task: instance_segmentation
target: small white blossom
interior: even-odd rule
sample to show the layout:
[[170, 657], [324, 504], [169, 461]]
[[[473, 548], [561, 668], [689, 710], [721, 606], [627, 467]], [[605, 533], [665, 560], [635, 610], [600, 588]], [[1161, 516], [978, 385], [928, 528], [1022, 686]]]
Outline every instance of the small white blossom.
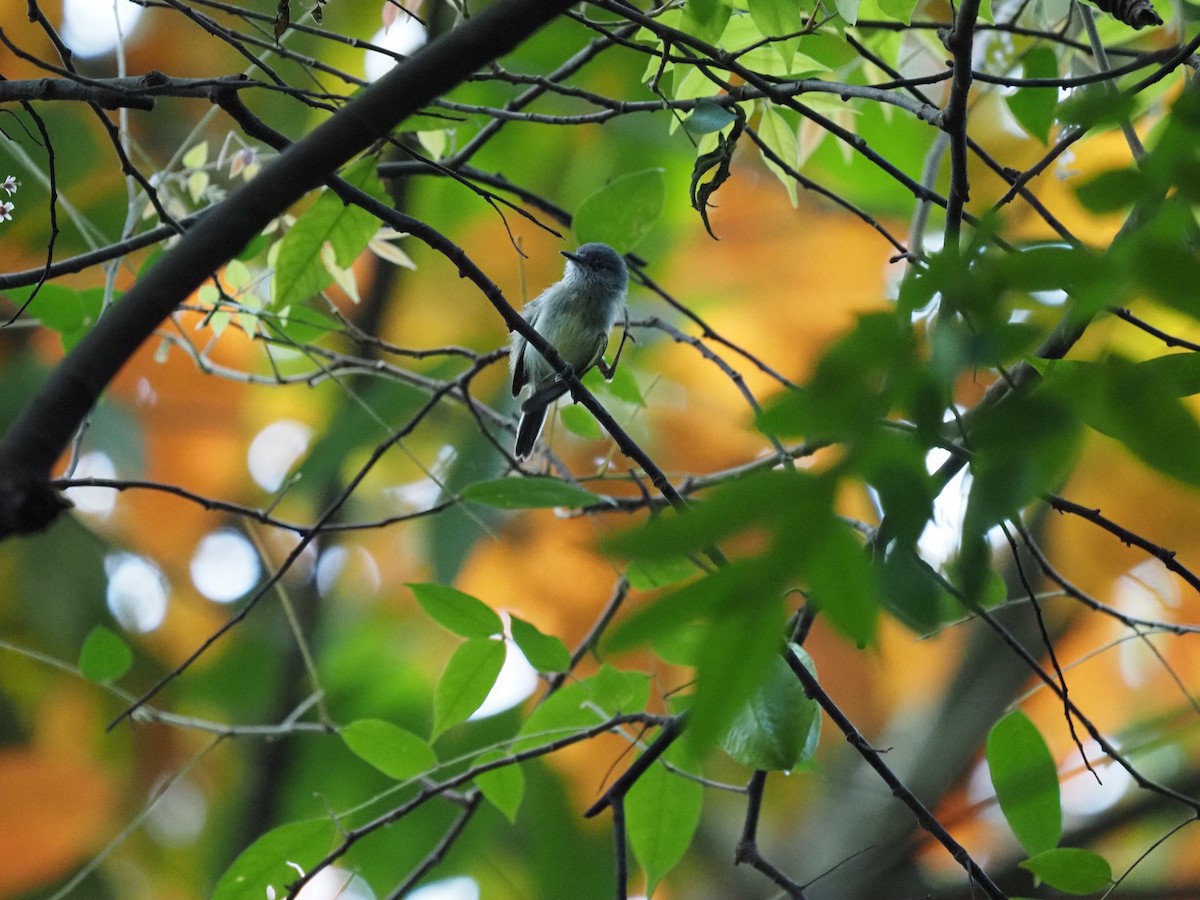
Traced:
[[0, 189], [3, 189], [9, 196], [14, 195], [20, 185], [15, 176], [9, 175], [0, 184]]
[[5, 201], [0, 201], [0, 221], [11, 221], [12, 217], [11, 213], [15, 207], [11, 202]]

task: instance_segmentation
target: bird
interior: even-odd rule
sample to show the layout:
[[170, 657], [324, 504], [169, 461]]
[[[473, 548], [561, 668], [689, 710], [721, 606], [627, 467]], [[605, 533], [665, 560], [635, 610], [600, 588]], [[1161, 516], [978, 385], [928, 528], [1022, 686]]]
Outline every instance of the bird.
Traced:
[[[524, 306], [521, 315], [552, 346], [574, 374], [580, 377], [594, 365], [610, 380], [621, 352], [619, 347], [611, 367], [603, 359], [610, 331], [621, 315], [627, 316], [625, 304], [628, 284], [627, 266], [621, 255], [606, 243], [592, 242], [583, 244], [574, 251], [561, 251], [566, 260], [563, 277]], [[529, 397], [522, 403], [513, 453], [521, 461], [532, 453], [543, 426], [548, 407], [569, 390], [569, 384], [524, 337], [514, 330], [509, 354], [513, 396], [518, 396], [527, 385], [532, 389]]]

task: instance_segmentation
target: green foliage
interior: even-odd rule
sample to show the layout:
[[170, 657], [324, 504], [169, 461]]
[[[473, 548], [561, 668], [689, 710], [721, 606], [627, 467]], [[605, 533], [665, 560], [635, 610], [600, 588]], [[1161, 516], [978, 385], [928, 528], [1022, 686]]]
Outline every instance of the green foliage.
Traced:
[[640, 590], [651, 590], [676, 584], [696, 575], [698, 571], [698, 564], [687, 556], [659, 559], [641, 559], [630, 564], [625, 573], [631, 586]]
[[78, 665], [85, 677], [96, 682], [107, 682], [119, 680], [133, 664], [133, 654], [128, 644], [112, 631], [104, 626], [95, 626], [86, 637], [80, 651]]
[[577, 730], [597, 725], [612, 715], [644, 711], [649, 699], [650, 685], [648, 677], [642, 673], [620, 670], [605, 663], [594, 676], [578, 681], [567, 683], [536, 707], [520, 727], [521, 740], [513, 745], [514, 752], [564, 737]]
[[307, 873], [331, 848], [335, 835], [334, 823], [326, 818], [320, 820], [289, 823], [278, 827], [261, 836], [242, 852], [220, 878], [212, 894], [212, 900], [243, 900], [248, 897], [266, 897], [268, 887], [275, 887], [278, 895], [283, 895], [285, 886], [295, 881], [299, 875], [296, 868]]
[[1057, 848], [1045, 851], [1030, 859], [1023, 861], [1020, 866], [1032, 872], [1040, 882], [1058, 890], [1078, 895], [1095, 893], [1108, 887], [1112, 881], [1111, 867], [1102, 857], [1090, 851], [1073, 848]]
[[882, 603], [897, 619], [918, 634], [929, 634], [944, 622], [955, 617], [961, 608], [957, 600], [952, 599], [914, 550], [901, 545], [890, 551], [880, 565], [878, 581], [881, 587]]
[[998, 801], [1006, 820], [1028, 855], [1035, 857], [1055, 847], [1062, 833], [1062, 821], [1057, 771], [1049, 750], [1037, 729], [1024, 713], [1016, 710], [997, 722], [990, 731], [986, 743], [987, 762]]
[[1200, 487], [1200, 428], [1191, 412], [1179, 401], [1180, 373], [1167, 371], [1164, 365], [1139, 365], [1114, 355], [1097, 364], [1079, 361], [1047, 367], [1047, 384], [1067, 401], [1076, 415], [1093, 429], [1118, 441], [1150, 467], [1191, 487]]
[[[812, 759], [818, 744], [821, 724], [820, 709], [815, 701], [807, 697], [795, 675], [782, 658], [773, 657], [767, 675], [736, 715], [721, 740], [721, 746], [733, 759], [754, 770], [789, 771]], [[815, 678], [815, 665], [809, 655], [798, 645], [792, 644], [784, 651], [794, 653]]]
[[104, 295], [103, 289], [97, 288], [73, 290], [57, 284], [49, 283], [40, 286], [35, 297], [31, 289], [7, 292], [15, 304], [22, 305], [33, 295], [28, 311], [40, 320], [43, 325], [59, 333], [65, 350], [70, 350], [89, 330], [101, 311]]
[[433, 738], [437, 737], [448, 728], [465, 720], [480, 707], [493, 686], [504, 662], [506, 650], [504, 640], [476, 639], [466, 641], [455, 650], [437, 684], [434, 694], [434, 711]]
[[[1028, 133], [1035, 137], [1043, 144], [1047, 143], [1055, 115], [1058, 88], [1054, 87], [1020, 87], [1014, 93], [1006, 97], [1007, 104], [1014, 117]], [[1025, 53], [1022, 63], [1022, 74], [1025, 79], [1052, 79], [1058, 75], [1058, 59], [1053, 49], [1044, 46], [1031, 48]]]
[[343, 741], [353, 753], [383, 773], [396, 780], [403, 781], [432, 770], [437, 764], [436, 755], [425, 740], [389, 722], [376, 719], [361, 719], [353, 722], [341, 729], [340, 733]]
[[[730, 629], [731, 621], [748, 615], [754, 622], [745, 636], [752, 639], [773, 615], [783, 615], [775, 605], [780, 592], [794, 580], [806, 581], [813, 601], [846, 636], [863, 645], [872, 641], [878, 608], [876, 588], [866, 555], [846, 527], [839, 522], [832, 508], [837, 478], [794, 472], [779, 472], [748, 477], [716, 489], [706, 501], [682, 515], [661, 519], [611, 542], [612, 549], [634, 560], [676, 558], [681, 554], [698, 553], [748, 529], [764, 528], [771, 537], [766, 550], [751, 559], [723, 567], [661, 600], [625, 622], [612, 638], [614, 648], [647, 640], [670, 628], [698, 619], [707, 620], [714, 633]], [[745, 693], [731, 702], [734, 709], [745, 699]]]
[[763, 143], [763, 161], [785, 187], [793, 206], [798, 205], [798, 188], [792, 173], [799, 169], [799, 143], [796, 128], [774, 105], [762, 100], [759, 104], [759, 113], [758, 134]]
[[714, 41], [720, 37], [723, 32], [732, 12], [731, 4], [723, 0], [686, 0], [681, 26], [686, 31], [706, 41]]
[[692, 765], [678, 742], [663, 755], [678, 771], [669, 771], [660, 761], [649, 767], [625, 797], [625, 811], [629, 842], [646, 875], [648, 896], [653, 894], [655, 887], [665, 874], [679, 862], [691, 843], [699, 823], [704, 791], [700, 784], [679, 771], [686, 772]]
[[709, 101], [700, 101], [693, 109], [684, 122], [684, 127], [690, 134], [701, 135], [722, 131], [737, 120], [736, 106], [732, 108]]
[[628, 252], [644, 239], [654, 226], [662, 212], [665, 200], [665, 185], [662, 169], [650, 169], [618, 177], [588, 197], [581, 203], [573, 220], [573, 228], [581, 243], [596, 241], [606, 243], [622, 252]]
[[981, 600], [991, 575], [990, 545], [986, 536], [990, 529], [1008, 519], [1018, 519], [1024, 506], [1045, 492], [1056, 489], [1068, 472], [1079, 448], [1082, 434], [1080, 424], [1070, 405], [1047, 391], [1012, 400], [989, 409], [971, 429], [973, 481], [962, 530], [963, 538], [958, 567], [963, 589], [971, 600]]
[[681, 515], [661, 519], [612, 541], [612, 548], [637, 560], [677, 559], [680, 553], [698, 553], [746, 529], [765, 530], [769, 536], [767, 549], [751, 558], [734, 561], [666, 595], [618, 625], [608, 644], [612, 651], [655, 640], [697, 622], [701, 628], [695, 646], [696, 688], [692, 702], [688, 739], [697, 750], [718, 739], [765, 678], [780, 647], [784, 618], [783, 592], [797, 580], [804, 583], [810, 600], [845, 635], [863, 646], [872, 640], [878, 613], [878, 589], [871, 566], [859, 542], [838, 521], [832, 509], [834, 479], [795, 472], [783, 472], [752, 476], [719, 488], [704, 502]]
[[559, 416], [565, 427], [573, 434], [587, 440], [597, 440], [601, 438], [603, 433], [597, 421], [587, 409], [573, 404], [560, 410]]
[[[748, 0], [747, 5], [750, 17], [764, 37], [782, 38], [795, 34], [800, 31], [802, 24], [802, 10], [800, 4], [786, 0]], [[795, 52], [797, 40], [781, 40], [773, 44], [785, 65], [789, 65]]]
[[[919, 4], [917, 0], [878, 0], [879, 12], [883, 17], [906, 24], [910, 24], [913, 13]], [[990, 4], [985, 0], [981, 5], [981, 18], [987, 18], [984, 8]]]
[[[498, 809], [511, 823], [515, 823], [525, 792], [525, 777], [520, 765], [509, 763], [476, 775], [473, 781], [488, 802]], [[473, 763], [478, 766], [506, 758], [504, 754], [496, 751], [481, 754]]]
[[522, 478], [505, 478], [492, 481], [477, 482], [468, 486], [461, 494], [463, 499], [502, 509], [524, 509], [560, 507], [577, 508], [597, 503], [599, 498], [585, 489], [553, 478], [533, 476]]
[[911, 371], [916, 345], [912, 332], [895, 314], [873, 313], [859, 317], [854, 329], [838, 341], [822, 356], [812, 377], [805, 386], [782, 395], [767, 407], [759, 422], [764, 431], [782, 436], [803, 435], [808, 441], [834, 441], [853, 442], [866, 439], [878, 429], [880, 421], [892, 408], [899, 385], [897, 379], [907, 370]]
[[409, 583], [408, 586], [426, 613], [445, 628], [462, 637], [469, 638], [487, 638], [503, 633], [502, 621], [497, 613], [481, 601], [452, 587], [429, 583]]
[[[613, 896], [611, 834], [580, 823], [579, 797], [611, 784], [670, 711], [686, 733], [625, 797], [629, 842], [650, 892], [689, 854], [698, 862], [665, 887], [684, 896], [700, 877], [715, 896], [745, 887], [707, 859], [730, 854], [745, 800], [733, 790], [738, 764], [766, 772], [812, 769], [780, 802], [764, 796], [763, 832], [794, 833], [807, 852], [771, 863], [799, 884], [824, 872], [827, 885], [867, 862], [825, 865], [856, 842], [899, 834], [839, 796], [844, 784], [814, 765], [822, 719], [782, 655], [799, 608], [818, 613], [811, 645], [832, 688], [895, 676], [890, 650], [839, 666], [879, 633], [881, 611], [931, 638], [945, 628], [965, 633], [963, 595], [988, 610], [1006, 597], [1007, 555], [996, 552], [993, 528], [1020, 517], [1036, 538], [1045, 492], [1097, 482], [1071, 481], [1089, 430], [1116, 442], [1150, 470], [1185, 487], [1200, 487], [1200, 425], [1185, 398], [1200, 394], [1200, 354], [1145, 348], [1182, 343], [1106, 317], [1125, 304], [1182, 337], [1199, 316], [1200, 99], [1165, 67], [1160, 85], [1020, 86], [1001, 95], [1021, 128], [1059, 152], [1067, 134], [1081, 153], [1095, 134], [1131, 120], [1149, 150], [1135, 165], [1093, 176], [1075, 191], [1085, 210], [1127, 216], [1108, 247], [1104, 221], [1054, 243], [1018, 243], [1013, 235], [1053, 234], [1032, 224], [1021, 196], [988, 214], [984, 206], [1016, 171], [1038, 195], [1046, 155], [975, 127], [980, 110], [995, 111], [986, 79], [976, 79], [967, 116], [1004, 173], [988, 188], [972, 158], [970, 216], [937, 246], [949, 166], [938, 156], [943, 131], [889, 81], [943, 73], [945, 21], [908, 28], [916, 0], [691, 0], [625, 22], [616, 7], [562, 18], [397, 127], [394, 145], [345, 169], [345, 177], [378, 199], [386, 196], [375, 169], [383, 162], [398, 208], [429, 227], [420, 262], [379, 305], [333, 309], [319, 293], [335, 282], [357, 296], [347, 271], [370, 272], [374, 287], [390, 288], [383, 271], [361, 264], [380, 223], [327, 191], [291, 209], [188, 296], [206, 318], [190, 313], [159, 329], [164, 391], [187, 368], [237, 376], [256, 399], [221, 413], [256, 428], [262, 419], [294, 414], [317, 436], [294, 481], [269, 497], [244, 480], [241, 433], [228, 446], [201, 438], [201, 488], [223, 513], [295, 523], [317, 550], [354, 549], [384, 577], [344, 588], [322, 577], [296, 625], [267, 603], [156, 702], [213, 718], [203, 729], [266, 729], [280, 737], [264, 751], [253, 736], [196, 760], [213, 813], [193, 854], [176, 854], [166, 876], [154, 872], [156, 834], [113, 843], [110, 864], [95, 865], [81, 892], [118, 893], [120, 871], [137, 871], [151, 893], [208, 889], [214, 873], [184, 857], [225, 859], [274, 824], [238, 857], [216, 886], [216, 898], [279, 896], [356, 827], [402, 811], [382, 836], [367, 834], [337, 864], [362, 874], [381, 897], [428, 859], [449, 875], [471, 874], [485, 893], [592, 899]], [[585, 380], [614, 412], [636, 419], [644, 449], [689, 500], [682, 513], [662, 500], [656, 473], [630, 469], [618, 456], [600, 471], [522, 477], [497, 453], [498, 317], [462, 276], [470, 270], [440, 233], [510, 294], [537, 230], [639, 249], [648, 283], [632, 285], [636, 341], [611, 383], [592, 371]], [[134, 654], [95, 619], [44, 598], [104, 597], [106, 555], [127, 545], [162, 557], [167, 580], [185, 578], [196, 527], [171, 541], [140, 530], [158, 512], [126, 491], [109, 518], [84, 510], [44, 536], [4, 550], [0, 570], [18, 598], [1, 610], [5, 654], [23, 640], [38, 646], [0, 699], [11, 739], [41, 733], [62, 714], [53, 678], [118, 680]], [[0, 419], [11, 421], [44, 377], [47, 337], [71, 350], [162, 248], [98, 247], [107, 267], [80, 274], [68, 256], [104, 242], [136, 242], [158, 213], [116, 167], [107, 179], [94, 136], [47, 100], [44, 106], [55, 148], [33, 142], [18, 159], [24, 117], [5, 130], [0, 155], [27, 168], [39, 151], [57, 150], [55, 204], [38, 176], [18, 208], [60, 212], [53, 262], [72, 275], [47, 281], [28, 311], [43, 331], [6, 329]], [[1003, 717], [987, 737], [987, 759], [1001, 809], [1029, 858], [1021, 866], [1059, 892], [1104, 890], [1113, 877], [1106, 861], [1064, 839], [1056, 771], [1045, 742], [1020, 712]], [[589, 586], [596, 611], [588, 622], [516, 577], [530, 616], [590, 642], [574, 663], [568, 646], [522, 617], [504, 617], [453, 584], [483, 539], [519, 574], [521, 538], [548, 524], [610, 552], [611, 579]], [[945, 784], [957, 784], [976, 758], [984, 725], [1011, 707], [1019, 681], [976, 645], [921, 699], [946, 717], [919, 717], [919, 731], [878, 692], [861, 732], [905, 750], [947, 743]], [[735, 369], [768, 438], [740, 458], [715, 441], [710, 469], [694, 473], [688, 448], [658, 414], [674, 404], [702, 423], [728, 371], [713, 367], [719, 386], [674, 364], [673, 347], [643, 316], [670, 320]], [[212, 206], [239, 185], [216, 133], [199, 122], [171, 120], [136, 149], [161, 201], [175, 217]], [[981, 29], [974, 66], [1027, 80], [1096, 71], [1048, 2], [1013, 10], [1014, 33]], [[79, 433], [67, 459], [103, 450], [130, 476], [164, 470], [160, 426], [141, 385], [160, 386], [144, 367], [134, 406], [124, 384]], [[279, 104], [252, 101], [274, 128], [298, 138], [338, 103], [338, 56], [321, 29], [288, 29], [291, 53], [276, 73], [302, 86]], [[523, 706], [454, 729], [480, 708], [515, 645], [539, 672], [564, 676]], [[923, 535], [948, 489], [932, 460], [948, 458], [970, 470], [965, 520], [952, 538], [959, 556], [928, 554]], [[828, 224], [836, 224], [829, 198], [884, 235], [891, 247], [860, 254], [857, 236], [800, 265], [788, 257]], [[328, 8], [330, 34], [351, 41], [377, 27], [366, 9]], [[424, 614], [388, 624], [394, 582], [417, 577], [445, 582], [409, 584]], [[858, 269], [877, 273], [886, 255], [906, 271], [893, 307]], [[470, 772], [488, 804], [449, 842]], [[796, 209], [737, 194], [770, 173]], [[462, 639], [438, 679], [428, 653], [440, 640], [433, 622]], [[529, 750], [592, 754], [583, 780], [554, 758], [511, 757]], [[171, 651], [199, 636], [179, 627], [174, 607], [157, 649]], [[585, 409], [561, 413], [570, 431], [591, 439], [603, 436]], [[721, 252], [706, 254], [704, 228], [719, 191]], [[311, 663], [312, 696], [292, 696], [299, 657]], [[0, 222], [14, 259], [43, 257]], [[916, 884], [922, 862], [908, 853], [894, 884]], [[123, 729], [103, 752], [128, 768]], [[276, 792], [248, 804], [237, 787], [259, 783]], [[1161, 559], [1187, 546], [1164, 526]], [[339, 740], [302, 734], [339, 721]], [[1087, 328], [1086, 343], [1046, 342]], [[569, 125], [570, 117], [603, 119], [603, 127]], [[645, 522], [630, 528], [622, 517], [639, 508]], [[167, 665], [156, 650], [138, 668]], [[18, 306], [31, 288], [4, 292]]]
[[[336, 265], [344, 270], [351, 265], [379, 229], [379, 221], [371, 214], [356, 206], [346, 204], [330, 190], [326, 189], [306, 212], [300, 216], [281, 241], [276, 262], [271, 305], [281, 308], [303, 303], [333, 283], [334, 277], [321, 255], [326, 244], [331, 247]], [[345, 180], [377, 199], [385, 199], [386, 193], [375, 171], [379, 160], [368, 155], [353, 163], [344, 173]]]
[[510, 626], [513, 640], [533, 667], [542, 672], [562, 672], [567, 670], [570, 664], [570, 652], [559, 638], [545, 634], [532, 624], [513, 615], [510, 619]]

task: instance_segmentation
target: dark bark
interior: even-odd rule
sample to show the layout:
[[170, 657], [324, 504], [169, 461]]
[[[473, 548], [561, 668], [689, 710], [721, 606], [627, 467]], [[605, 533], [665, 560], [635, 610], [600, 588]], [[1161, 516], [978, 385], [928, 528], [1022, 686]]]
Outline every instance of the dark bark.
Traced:
[[570, 6], [569, 0], [501, 0], [411, 57], [282, 154], [273, 165], [202, 218], [98, 322], [63, 361], [24, 408], [0, 443], [0, 537], [38, 531], [50, 524], [66, 505], [49, 483], [51, 468], [117, 371], [177, 306], [274, 219], [309, 191], [321, 185], [337, 168], [389, 133], [396, 124], [457, 85], [476, 70], [508, 52]]

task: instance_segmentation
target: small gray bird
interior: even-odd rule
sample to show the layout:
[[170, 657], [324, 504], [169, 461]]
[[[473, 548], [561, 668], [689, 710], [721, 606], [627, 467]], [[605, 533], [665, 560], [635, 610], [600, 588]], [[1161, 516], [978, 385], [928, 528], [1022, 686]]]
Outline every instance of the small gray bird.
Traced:
[[[586, 243], [573, 252], [561, 251], [567, 259], [563, 278], [525, 306], [521, 314], [555, 349], [576, 375], [581, 376], [594, 365], [598, 365], [606, 378], [611, 378], [617, 361], [610, 368], [603, 359], [610, 330], [624, 312], [628, 278], [625, 262], [615, 250], [603, 243]], [[515, 331], [511, 335], [510, 363], [513, 395], [517, 396], [527, 384], [533, 389], [522, 405], [514, 450], [517, 459], [525, 459], [530, 455], [541, 431], [548, 407], [569, 390], [568, 386], [535, 348], [531, 348], [523, 337]]]

